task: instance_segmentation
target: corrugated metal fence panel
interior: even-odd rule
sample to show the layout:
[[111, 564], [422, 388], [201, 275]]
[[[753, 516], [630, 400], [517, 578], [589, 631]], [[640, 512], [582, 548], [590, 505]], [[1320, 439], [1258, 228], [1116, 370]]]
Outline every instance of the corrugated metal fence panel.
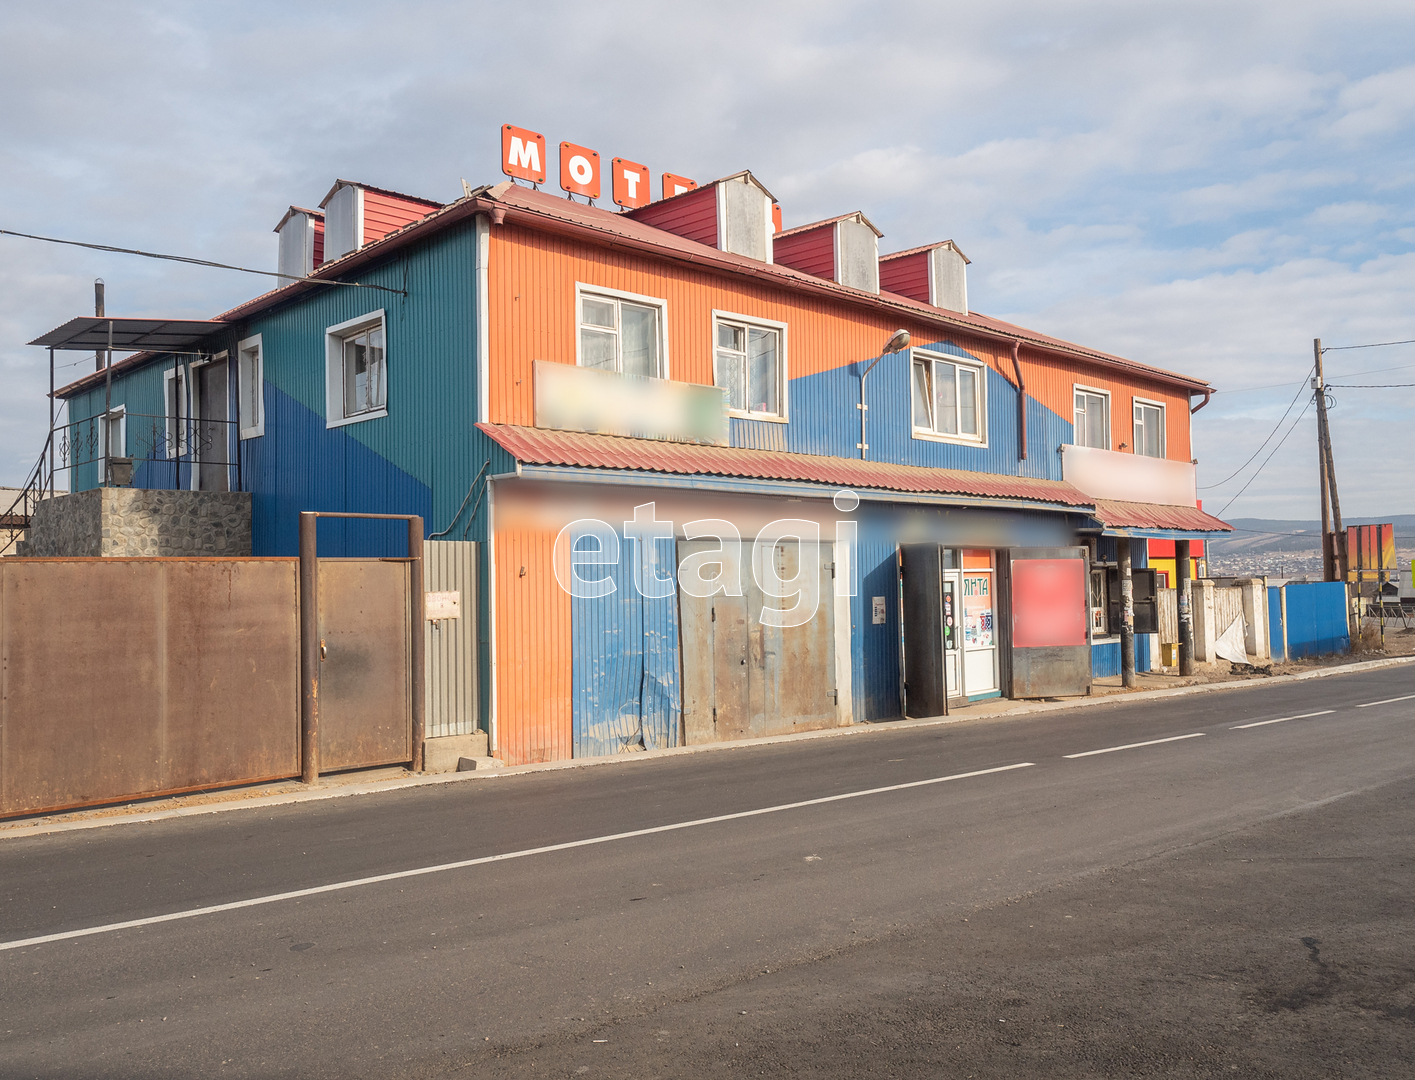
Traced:
[[1267, 587], [1267, 594], [1270, 656], [1280, 661], [1286, 659], [1283, 640], [1284, 635], [1282, 605], [1282, 591], [1280, 587]]
[[1287, 596], [1287, 638], [1290, 659], [1350, 651], [1349, 626], [1347, 620], [1347, 597], [1345, 584], [1338, 582], [1323, 583], [1291, 583], [1284, 586]]
[[1213, 589], [1214, 617], [1213, 631], [1216, 639], [1227, 631], [1236, 619], [1243, 620], [1243, 605], [1242, 590], [1237, 587], [1219, 587]]
[[[573, 627], [572, 664], [574, 757], [612, 755], [641, 745], [647, 750], [679, 745], [681, 704], [678, 659], [678, 629], [676, 592], [661, 598], [643, 598], [635, 586], [633, 566], [638, 557], [636, 544], [620, 536], [620, 561], [602, 569], [615, 583], [615, 592], [601, 598], [571, 600]], [[675, 576], [672, 541], [663, 541], [657, 553], [656, 569], [659, 577]]]
[[426, 623], [425, 627], [426, 689], [426, 734], [428, 738], [473, 734], [479, 729], [477, 652], [479, 599], [477, 595], [477, 544], [469, 541], [427, 541], [424, 546], [424, 587], [427, 592], [455, 592], [459, 594], [459, 619]]
[[553, 549], [557, 531], [537, 528], [497, 529], [495, 542], [497, 714], [497, 742], [493, 752], [509, 765], [566, 759], [572, 756], [571, 598], [556, 582], [553, 565]]
[[[899, 694], [899, 590], [896, 542], [884, 529], [870, 529], [867, 524], [856, 547], [859, 572], [857, 591], [851, 605], [852, 695], [855, 721], [894, 719], [903, 714]], [[875, 596], [883, 597], [886, 621], [878, 626], [872, 621]]]

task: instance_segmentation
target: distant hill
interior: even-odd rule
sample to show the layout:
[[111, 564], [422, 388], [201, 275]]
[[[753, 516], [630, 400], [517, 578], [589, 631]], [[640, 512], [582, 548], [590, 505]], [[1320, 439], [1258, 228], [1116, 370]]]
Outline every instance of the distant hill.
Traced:
[[[1226, 520], [1234, 527], [1234, 533], [1222, 539], [1209, 542], [1216, 552], [1225, 554], [1306, 551], [1320, 547], [1320, 520], [1308, 520], [1231, 518]], [[1415, 514], [1391, 515], [1385, 519], [1367, 518], [1345, 519], [1343, 525], [1376, 524], [1388, 521], [1394, 525], [1397, 547], [1415, 547]]]

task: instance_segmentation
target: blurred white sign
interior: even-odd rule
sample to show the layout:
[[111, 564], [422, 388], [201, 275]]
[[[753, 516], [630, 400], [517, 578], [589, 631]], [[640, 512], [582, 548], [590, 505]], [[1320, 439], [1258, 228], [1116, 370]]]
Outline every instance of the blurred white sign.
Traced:
[[429, 621], [455, 620], [460, 618], [460, 592], [456, 591], [425, 592], [425, 618]]
[[561, 430], [718, 445], [729, 445], [725, 394], [721, 388], [618, 373], [538, 360], [534, 365], [535, 426]]

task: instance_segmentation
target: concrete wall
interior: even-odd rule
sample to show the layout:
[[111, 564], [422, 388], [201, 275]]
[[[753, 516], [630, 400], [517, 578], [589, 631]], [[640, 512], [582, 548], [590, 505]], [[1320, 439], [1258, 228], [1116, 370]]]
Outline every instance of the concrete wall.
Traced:
[[20, 545], [20, 554], [41, 557], [222, 556], [250, 556], [252, 496], [247, 492], [173, 491], [102, 487], [42, 501], [34, 512], [26, 540]]

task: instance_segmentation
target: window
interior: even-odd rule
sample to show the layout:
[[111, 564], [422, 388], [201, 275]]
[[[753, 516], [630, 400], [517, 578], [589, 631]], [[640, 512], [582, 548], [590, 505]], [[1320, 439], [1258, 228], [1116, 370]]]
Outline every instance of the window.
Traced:
[[953, 439], [982, 442], [985, 438], [984, 370], [981, 366], [951, 358], [946, 359], [915, 351], [913, 355], [912, 374], [913, 425], [915, 432], [943, 436]]
[[597, 292], [585, 292], [577, 294], [579, 333], [579, 366], [625, 374], [659, 378], [667, 378], [663, 335], [663, 302], [658, 300], [605, 290]]
[[1074, 391], [1075, 408], [1073, 445], [1110, 450], [1109, 392], [1077, 387]]
[[186, 388], [186, 368], [179, 366], [164, 372], [165, 457], [178, 458], [188, 453], [188, 437], [187, 426], [188, 410]]
[[1109, 633], [1108, 615], [1110, 606], [1110, 599], [1108, 585], [1108, 567], [1104, 565], [1092, 564], [1090, 575], [1091, 636], [1101, 636]]
[[105, 455], [111, 457], [126, 457], [126, 407], [122, 405], [112, 407], [106, 416], [100, 418], [102, 429], [101, 438], [106, 447]]
[[262, 339], [260, 334], [240, 342], [238, 346], [238, 416], [240, 423], [240, 439], [246, 439], [264, 435], [263, 395], [263, 370]]
[[786, 324], [745, 318], [724, 312], [714, 312], [714, 384], [725, 390], [729, 411], [759, 419], [785, 420], [786, 354]]
[[[329, 328], [326, 332], [326, 427], [334, 427], [387, 415], [387, 366], [385, 313], [381, 310]], [[242, 424], [246, 423], [244, 395], [249, 387], [242, 380]], [[257, 358], [261, 351], [257, 342]]]
[[1133, 452], [1145, 456], [1160, 458], [1165, 457], [1165, 410], [1162, 404], [1142, 400], [1137, 398], [1133, 404], [1134, 415]]

